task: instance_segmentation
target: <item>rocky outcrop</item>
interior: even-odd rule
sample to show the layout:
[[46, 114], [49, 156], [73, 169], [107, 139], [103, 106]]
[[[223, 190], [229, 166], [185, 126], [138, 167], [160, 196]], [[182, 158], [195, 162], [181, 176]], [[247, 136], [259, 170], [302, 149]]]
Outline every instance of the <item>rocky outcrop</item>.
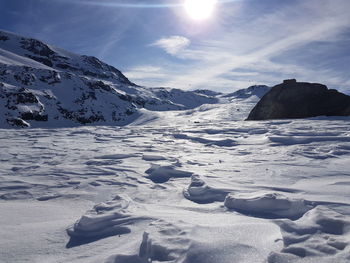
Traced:
[[294, 79], [290, 80], [286, 80], [281, 84], [272, 87], [270, 91], [266, 93], [249, 114], [247, 120], [287, 119], [296, 118], [304, 118], [320, 116], [350, 116], [350, 97], [333, 89], [328, 89], [325, 85], [314, 83], [298, 82]]

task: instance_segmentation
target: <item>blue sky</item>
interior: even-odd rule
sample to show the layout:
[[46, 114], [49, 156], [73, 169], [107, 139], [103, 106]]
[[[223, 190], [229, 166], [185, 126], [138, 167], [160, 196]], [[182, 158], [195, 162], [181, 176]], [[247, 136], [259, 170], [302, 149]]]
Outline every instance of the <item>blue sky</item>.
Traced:
[[186, 89], [207, 88], [222, 91], [230, 91], [256, 84], [274, 85], [287, 78], [296, 78], [301, 81], [319, 82], [346, 92], [350, 93], [350, 0], [219, 0], [212, 16], [208, 19], [199, 21], [191, 19], [182, 5], [184, 0], [20, 0], [0, 0], [0, 28], [5, 30], [40, 39], [50, 44], [81, 54], [93, 55], [121, 70], [135, 83], [148, 86], [167, 86]]

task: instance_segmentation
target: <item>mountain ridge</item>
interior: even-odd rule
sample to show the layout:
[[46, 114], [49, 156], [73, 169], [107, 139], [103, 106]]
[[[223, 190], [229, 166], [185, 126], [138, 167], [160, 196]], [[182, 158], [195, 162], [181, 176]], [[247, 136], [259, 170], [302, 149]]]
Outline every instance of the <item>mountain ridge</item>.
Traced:
[[235, 99], [258, 98], [268, 90], [268, 86], [255, 86], [228, 94], [202, 89], [190, 91], [175, 88], [153, 87], [146, 87], [138, 85], [129, 80], [122, 72], [113, 66], [107, 64], [93, 56], [79, 55], [45, 43], [36, 39], [23, 37], [12, 33], [0, 30], [0, 128], [21, 127], [68, 127], [84, 125], [111, 125], [122, 126], [132, 123], [144, 113], [141, 109], [150, 111], [188, 110], [196, 108], [204, 104], [214, 104], [224, 102], [230, 103]]
[[140, 108], [155, 111], [192, 109], [206, 103], [217, 103], [218, 99], [207, 95], [178, 89], [162, 88], [147, 88], [133, 83], [116, 68], [105, 63], [95, 57], [83, 55], [79, 55], [48, 45], [41, 41], [31, 38], [25, 38], [9, 32], [0, 31], [0, 109], [1, 113], [0, 122], [0, 127], [49, 127], [72, 126], [88, 124], [93, 125], [125, 125], [130, 123], [138, 117]]

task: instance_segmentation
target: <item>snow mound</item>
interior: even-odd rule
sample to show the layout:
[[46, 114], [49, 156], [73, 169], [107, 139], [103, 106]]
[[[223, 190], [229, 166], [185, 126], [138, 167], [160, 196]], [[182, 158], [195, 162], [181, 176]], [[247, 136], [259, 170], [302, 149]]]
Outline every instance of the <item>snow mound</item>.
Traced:
[[272, 218], [285, 218], [296, 219], [301, 217], [308, 211], [314, 207], [311, 202], [301, 199], [292, 199], [278, 193], [252, 194], [251, 193], [237, 194], [232, 193], [226, 196], [225, 202], [225, 206], [230, 209], [232, 209], [245, 214], [249, 214], [254, 216]]
[[[214, 263], [218, 262], [223, 263], [250, 263], [265, 262], [271, 250], [276, 250], [281, 249], [281, 247], [276, 240], [280, 237], [279, 230], [273, 226], [269, 222], [263, 223], [259, 220], [260, 224], [253, 224], [248, 221], [243, 220], [238, 223], [231, 225], [222, 225], [222, 222], [216, 222], [209, 225], [203, 225], [195, 226], [191, 232], [191, 244], [184, 259], [179, 261], [182, 263]], [[251, 240], [255, 240], [252, 244]]]
[[72, 226], [67, 229], [67, 233], [71, 238], [67, 246], [68, 248], [92, 242], [109, 236], [125, 234], [131, 232], [130, 225], [138, 221], [150, 219], [147, 217], [135, 214], [136, 206], [129, 197], [121, 195], [117, 195], [114, 200], [102, 203], [96, 205], [84, 215]]
[[181, 178], [190, 177], [192, 176], [192, 172], [190, 172], [178, 170], [173, 166], [162, 166], [154, 164], [149, 169], [144, 172], [149, 175], [147, 177], [155, 183], [164, 183], [171, 179], [172, 178]]
[[173, 137], [176, 139], [182, 139], [203, 144], [207, 146], [212, 146], [227, 147], [231, 147], [237, 145], [236, 141], [235, 141], [231, 139], [222, 139], [224, 140], [218, 139], [208, 139], [200, 137], [190, 136], [189, 136], [185, 134], [173, 134]]
[[146, 161], [157, 161], [166, 160], [166, 158], [162, 156], [158, 155], [143, 154], [142, 159]]
[[160, 262], [179, 262], [178, 260], [186, 253], [190, 244], [190, 241], [187, 237], [187, 232], [178, 226], [162, 220], [158, 220], [151, 223], [147, 229], [143, 234], [142, 241], [138, 253], [131, 255], [118, 255], [110, 257], [105, 263], [137, 263]]
[[331, 136], [317, 136], [313, 135], [309, 136], [303, 136], [297, 135], [299, 136], [269, 136], [268, 139], [273, 143], [277, 145], [288, 145], [309, 144], [315, 143], [330, 142], [343, 142], [347, 143], [350, 142], [350, 140], [349, 136], [337, 136], [339, 135]]
[[16, 200], [31, 199], [33, 196], [29, 191], [25, 190], [18, 190], [20, 191], [16, 191], [0, 195], [0, 200]]
[[184, 197], [188, 199], [197, 203], [211, 203], [217, 201], [224, 201], [228, 193], [231, 192], [230, 190], [214, 188], [209, 186], [197, 175], [192, 175], [191, 180], [191, 182], [189, 186], [183, 190], [183, 193]]
[[135, 154], [108, 154], [110, 155], [105, 155], [94, 157], [97, 159], [108, 159], [106, 160], [113, 159], [111, 160], [116, 159], [125, 159], [139, 156]]
[[279, 253], [272, 253], [269, 258], [269, 263], [280, 262], [299, 262], [298, 260], [310, 257], [316, 258], [323, 257], [318, 260], [317, 258], [314, 262], [350, 262], [350, 220], [349, 216], [345, 216], [338, 213], [325, 206], [317, 206], [317, 207], [309, 211], [302, 217], [296, 221], [292, 221], [288, 219], [284, 219], [274, 220], [280, 226], [283, 237], [284, 249]]

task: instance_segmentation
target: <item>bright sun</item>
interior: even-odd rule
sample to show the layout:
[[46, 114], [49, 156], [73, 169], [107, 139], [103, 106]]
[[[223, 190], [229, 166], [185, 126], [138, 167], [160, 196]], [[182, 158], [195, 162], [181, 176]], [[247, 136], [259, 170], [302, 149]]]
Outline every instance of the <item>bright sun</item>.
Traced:
[[210, 17], [214, 10], [215, 5], [217, 1], [218, 0], [185, 0], [184, 5], [185, 8], [189, 16], [193, 19], [198, 20], [202, 20], [206, 19]]

